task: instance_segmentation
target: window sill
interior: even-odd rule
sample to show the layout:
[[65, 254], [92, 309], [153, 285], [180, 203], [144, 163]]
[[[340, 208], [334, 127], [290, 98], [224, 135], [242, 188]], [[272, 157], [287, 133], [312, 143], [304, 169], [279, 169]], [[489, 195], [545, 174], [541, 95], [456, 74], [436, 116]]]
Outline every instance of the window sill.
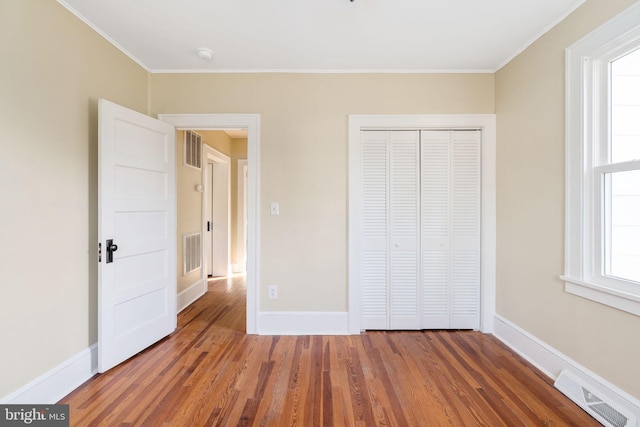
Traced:
[[559, 276], [565, 283], [565, 291], [569, 293], [601, 303], [624, 311], [640, 317], [640, 295], [621, 291], [598, 284], [587, 282], [567, 276]]

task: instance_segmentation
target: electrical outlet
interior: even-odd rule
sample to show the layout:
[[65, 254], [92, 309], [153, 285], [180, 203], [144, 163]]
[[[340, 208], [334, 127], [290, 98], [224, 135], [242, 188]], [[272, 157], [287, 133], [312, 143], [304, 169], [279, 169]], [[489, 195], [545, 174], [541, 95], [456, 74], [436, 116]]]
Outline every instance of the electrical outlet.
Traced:
[[278, 297], [278, 291], [277, 286], [273, 285], [269, 285], [271, 286], [268, 286], [268, 298], [271, 299], [277, 299]]

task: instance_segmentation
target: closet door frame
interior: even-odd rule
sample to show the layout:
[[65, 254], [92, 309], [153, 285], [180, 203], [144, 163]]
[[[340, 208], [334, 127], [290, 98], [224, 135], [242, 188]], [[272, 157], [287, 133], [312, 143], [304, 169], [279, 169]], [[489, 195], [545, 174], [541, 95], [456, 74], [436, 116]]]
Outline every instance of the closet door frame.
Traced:
[[360, 280], [361, 268], [360, 227], [361, 209], [360, 205], [361, 171], [361, 154], [360, 132], [364, 130], [450, 130], [479, 129], [481, 133], [481, 250], [480, 331], [491, 334], [494, 330], [496, 273], [496, 117], [492, 114], [480, 115], [349, 115], [348, 156], [349, 202], [348, 225], [349, 281], [348, 285], [349, 293], [349, 333], [358, 334], [362, 331], [361, 306], [362, 290]]

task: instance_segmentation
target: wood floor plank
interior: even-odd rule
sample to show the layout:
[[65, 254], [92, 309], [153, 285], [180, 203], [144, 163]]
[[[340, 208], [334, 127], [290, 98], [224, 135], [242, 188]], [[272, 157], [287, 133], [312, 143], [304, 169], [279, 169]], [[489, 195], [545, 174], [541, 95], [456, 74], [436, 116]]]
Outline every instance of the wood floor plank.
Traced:
[[374, 331], [352, 336], [253, 336], [244, 334], [246, 287], [243, 276], [209, 281], [209, 292], [179, 314], [177, 330], [168, 337], [106, 373], [96, 376], [60, 401], [70, 405], [71, 426], [169, 426], [173, 427], [230, 426], [370, 427], [375, 426], [510, 426], [595, 426], [599, 424], [554, 388], [551, 380], [492, 336], [470, 331]]

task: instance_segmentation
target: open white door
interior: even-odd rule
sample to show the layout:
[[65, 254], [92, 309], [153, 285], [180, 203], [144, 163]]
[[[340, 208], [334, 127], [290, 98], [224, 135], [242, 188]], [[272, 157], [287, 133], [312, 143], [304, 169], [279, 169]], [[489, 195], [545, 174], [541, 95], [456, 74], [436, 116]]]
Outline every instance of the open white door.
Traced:
[[212, 185], [213, 201], [212, 205], [213, 227], [213, 259], [212, 276], [225, 277], [229, 275], [230, 229], [230, 208], [229, 175], [230, 173], [229, 162], [222, 162], [214, 161], [213, 166], [213, 180]]
[[139, 352], [174, 331], [176, 327], [176, 213], [175, 160], [175, 127], [102, 99], [99, 103], [99, 227], [98, 236], [101, 247], [101, 258], [99, 266], [98, 319], [98, 371], [104, 372]]
[[210, 218], [210, 228], [204, 223], [204, 230], [211, 229], [206, 233], [205, 258], [207, 266], [207, 274], [217, 277], [227, 277], [230, 272], [230, 165], [230, 157], [207, 145], [203, 145], [204, 159], [208, 163], [202, 178], [205, 185], [205, 209], [203, 216], [207, 222]]

